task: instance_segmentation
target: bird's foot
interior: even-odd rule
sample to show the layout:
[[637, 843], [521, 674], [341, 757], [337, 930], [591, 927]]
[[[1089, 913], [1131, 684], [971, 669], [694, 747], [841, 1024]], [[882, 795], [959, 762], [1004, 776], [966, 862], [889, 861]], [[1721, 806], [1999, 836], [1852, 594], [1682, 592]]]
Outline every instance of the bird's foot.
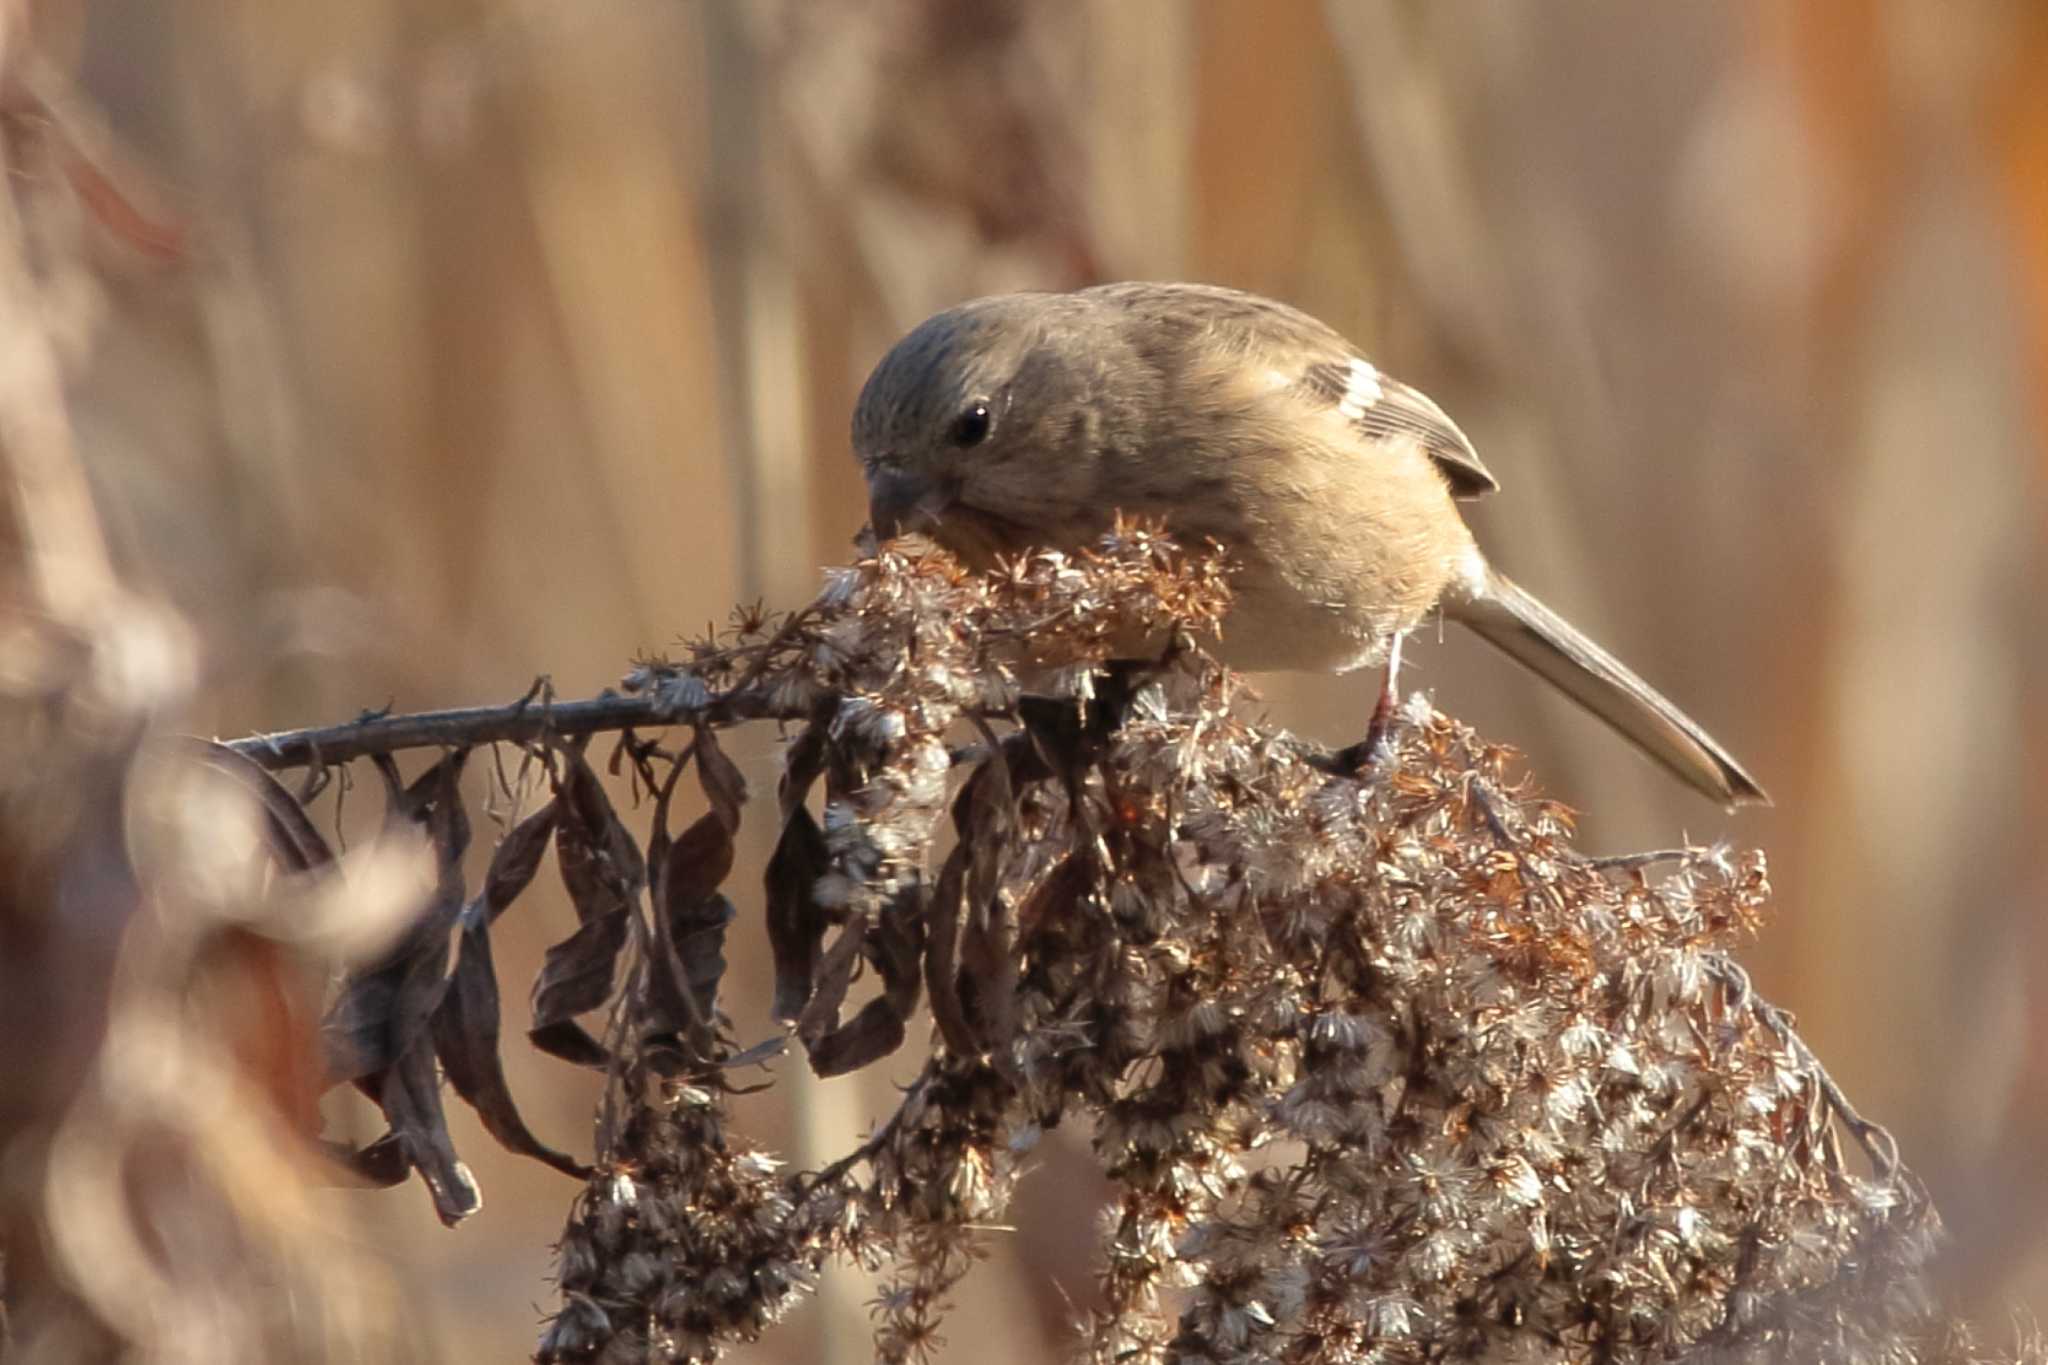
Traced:
[[1336, 752], [1333, 757], [1338, 771], [1360, 778], [1392, 756], [1393, 716], [1395, 701], [1392, 689], [1388, 688], [1381, 692], [1371, 717], [1366, 735], [1361, 741]]
[[1360, 778], [1391, 756], [1393, 719], [1398, 702], [1398, 675], [1403, 637], [1396, 633], [1390, 644], [1388, 661], [1382, 685], [1363, 740], [1334, 754], [1338, 771]]

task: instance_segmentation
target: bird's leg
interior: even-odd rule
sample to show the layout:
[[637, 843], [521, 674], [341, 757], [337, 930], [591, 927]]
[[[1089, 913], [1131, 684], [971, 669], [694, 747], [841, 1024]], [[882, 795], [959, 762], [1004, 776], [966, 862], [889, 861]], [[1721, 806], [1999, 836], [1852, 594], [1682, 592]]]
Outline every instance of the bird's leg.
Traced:
[[1393, 714], [1398, 702], [1398, 677], [1405, 634], [1397, 632], [1392, 637], [1385, 669], [1384, 681], [1371, 716], [1365, 740], [1340, 752], [1338, 756], [1341, 766], [1355, 773], [1362, 773], [1385, 757], [1390, 745]]
[[1372, 713], [1364, 743], [1366, 763], [1377, 763], [1383, 758], [1390, 745], [1393, 715], [1398, 703], [1398, 678], [1405, 634], [1397, 632], [1392, 637], [1381, 690]]

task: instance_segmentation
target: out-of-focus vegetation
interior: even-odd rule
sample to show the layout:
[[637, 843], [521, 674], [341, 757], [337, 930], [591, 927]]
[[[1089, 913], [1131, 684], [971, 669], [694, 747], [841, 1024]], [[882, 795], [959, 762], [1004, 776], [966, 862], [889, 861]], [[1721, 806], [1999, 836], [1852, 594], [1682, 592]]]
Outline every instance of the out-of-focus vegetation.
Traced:
[[[42, 698], [60, 679], [96, 680], [71, 709], [11, 722], [0, 1022], [34, 1062], [0, 1081], [0, 1118], [16, 1132], [93, 1119], [85, 1061], [111, 979], [215, 1002], [189, 1026], [237, 1040], [235, 1073], [185, 1089], [183, 1137], [295, 1190], [260, 1227], [287, 1247], [306, 1228], [348, 1232], [326, 1304], [375, 1356], [375, 1323], [427, 1358], [514, 1358], [532, 1349], [571, 1181], [457, 1132], [488, 1199], [461, 1231], [442, 1233], [418, 1189], [309, 1195], [261, 1124], [210, 1129], [193, 1093], [309, 1103], [300, 1032], [319, 988], [254, 937], [234, 953], [186, 961], [170, 928], [120, 958], [79, 904], [179, 903], [126, 874], [153, 856], [116, 801], [129, 727], [226, 733], [520, 695], [539, 670], [576, 696], [734, 604], [797, 606], [864, 516], [844, 423], [861, 376], [892, 338], [931, 310], [972, 294], [1098, 278], [1200, 278], [1286, 298], [1344, 329], [1473, 435], [1506, 489], [1473, 514], [1502, 567], [1598, 633], [1748, 759], [1779, 803], [1733, 822], [1698, 804], [1542, 690], [1462, 640], [1411, 651], [1411, 681], [1490, 734], [1522, 744], [1553, 794], [1584, 810], [1586, 842], [1618, 850], [1729, 836], [1771, 851], [1776, 910], [1746, 955], [1865, 1113], [1891, 1124], [1951, 1233], [1943, 1275], [1969, 1307], [2048, 1303], [2048, 922], [2032, 833], [2048, 826], [2048, 647], [2036, 591], [2048, 528], [2048, 16], [2027, 1], [1515, 7], [1331, 0], [21, 1], [0, 5], [0, 86], [18, 230], [0, 303], [0, 442], [16, 514], [0, 523], [1, 662], [9, 698]], [[947, 1359], [1043, 1359], [1085, 1308], [1099, 1186], [1086, 1150], [1045, 1142], [1025, 1217], [963, 1286]], [[772, 1147], [822, 1159], [894, 1106], [885, 1072], [817, 1084], [787, 1065], [741, 1120]], [[857, 1276], [831, 1282], [758, 1359], [866, 1359], [869, 1325]], [[596, 1079], [507, 1048], [512, 1081], [537, 1129], [564, 1141], [588, 1133]], [[1262, 680], [1276, 713], [1293, 728], [1351, 738], [1371, 704], [1364, 679]], [[569, 917], [566, 905], [506, 924], [498, 971], [526, 981]], [[735, 933], [729, 982], [772, 977], [760, 936]], [[766, 790], [776, 747], [765, 736], [731, 755]], [[371, 1137], [368, 1107], [328, 1100], [330, 1124]], [[128, 813], [176, 845], [176, 802]], [[727, 997], [754, 1037], [770, 1002]], [[105, 556], [78, 551], [69, 528], [95, 523]], [[82, 471], [89, 507], [43, 476]], [[327, 813], [360, 836], [373, 802]]]

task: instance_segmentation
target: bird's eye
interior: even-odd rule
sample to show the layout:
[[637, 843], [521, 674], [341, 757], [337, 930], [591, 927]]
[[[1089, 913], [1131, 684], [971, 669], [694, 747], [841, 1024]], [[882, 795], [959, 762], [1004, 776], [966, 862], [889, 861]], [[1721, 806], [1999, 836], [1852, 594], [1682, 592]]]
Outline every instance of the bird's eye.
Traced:
[[981, 400], [976, 400], [963, 409], [954, 420], [949, 432], [949, 439], [955, 447], [965, 448], [974, 446], [985, 440], [991, 430], [992, 416], [988, 403]]

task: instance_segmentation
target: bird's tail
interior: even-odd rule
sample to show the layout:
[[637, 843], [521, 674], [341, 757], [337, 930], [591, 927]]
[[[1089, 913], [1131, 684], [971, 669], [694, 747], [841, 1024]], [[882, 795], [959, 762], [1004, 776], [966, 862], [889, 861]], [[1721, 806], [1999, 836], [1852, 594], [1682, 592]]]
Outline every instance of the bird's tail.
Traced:
[[1764, 791], [1730, 754], [1699, 725], [1619, 661], [1530, 594], [1489, 566], [1478, 563], [1444, 604], [1450, 613], [1499, 649], [1544, 678], [1694, 788], [1722, 804], [1770, 803]]

